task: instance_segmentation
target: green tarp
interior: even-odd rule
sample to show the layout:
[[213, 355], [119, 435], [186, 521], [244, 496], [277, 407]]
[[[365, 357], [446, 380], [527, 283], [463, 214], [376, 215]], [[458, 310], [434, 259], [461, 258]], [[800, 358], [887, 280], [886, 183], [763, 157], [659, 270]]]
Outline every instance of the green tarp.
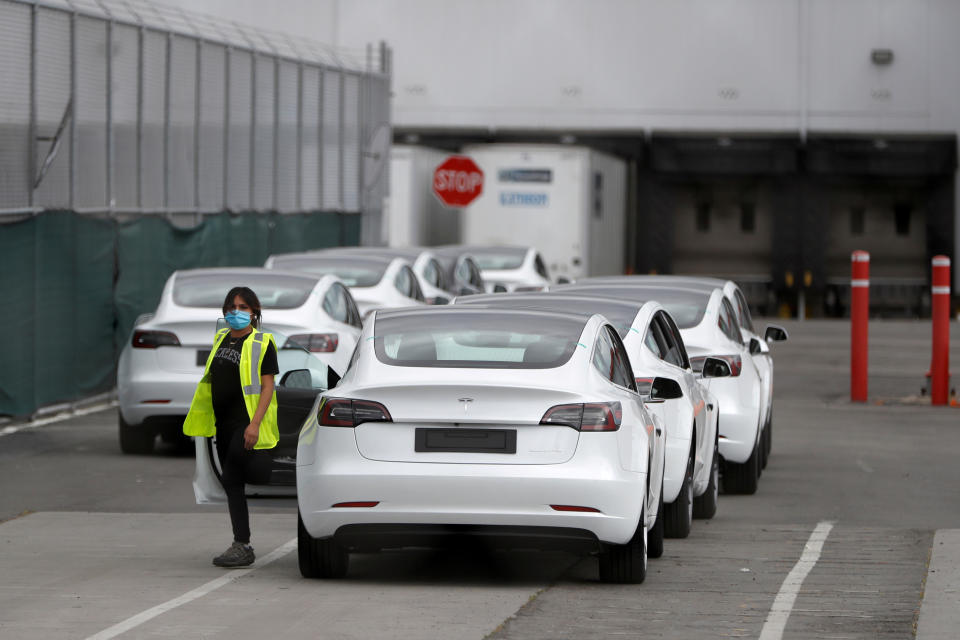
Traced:
[[322, 212], [303, 214], [220, 214], [206, 217], [198, 227], [180, 230], [162, 218], [144, 217], [125, 224], [66, 212], [46, 212], [25, 221], [0, 225], [0, 290], [5, 301], [6, 325], [11, 331], [0, 367], [0, 415], [24, 416], [45, 405], [72, 401], [111, 389], [115, 383], [115, 363], [138, 315], [154, 311], [166, 280], [173, 271], [195, 267], [261, 265], [269, 254], [359, 243], [360, 216]]

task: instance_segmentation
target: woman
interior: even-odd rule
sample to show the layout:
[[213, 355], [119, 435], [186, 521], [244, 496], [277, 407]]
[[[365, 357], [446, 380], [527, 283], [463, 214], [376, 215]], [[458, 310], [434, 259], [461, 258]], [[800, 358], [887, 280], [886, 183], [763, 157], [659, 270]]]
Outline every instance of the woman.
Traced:
[[268, 450], [278, 443], [277, 407], [274, 376], [279, 372], [275, 341], [271, 334], [260, 332], [261, 306], [255, 293], [247, 287], [234, 287], [224, 299], [223, 312], [229, 328], [217, 332], [204, 374], [196, 391], [183, 427], [184, 433], [189, 436], [216, 437], [216, 447], [222, 471], [221, 478], [227, 497], [234, 539], [226, 551], [212, 560], [215, 565], [223, 567], [241, 567], [253, 564], [255, 557], [250, 541], [249, 515], [245, 493], [245, 483], [263, 481], [259, 477], [269, 466]]

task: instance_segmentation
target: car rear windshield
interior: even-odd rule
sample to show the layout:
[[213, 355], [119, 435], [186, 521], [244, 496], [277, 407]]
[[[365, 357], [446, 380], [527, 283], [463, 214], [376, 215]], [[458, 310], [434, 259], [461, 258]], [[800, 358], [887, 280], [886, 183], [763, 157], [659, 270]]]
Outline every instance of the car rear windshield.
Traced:
[[527, 251], [524, 249], [500, 249], [496, 250], [471, 250], [470, 254], [474, 259], [478, 267], [482, 270], [491, 270], [514, 269], [521, 267], [525, 259]]
[[247, 286], [255, 292], [263, 308], [282, 309], [298, 308], [304, 304], [317, 282], [316, 278], [284, 274], [239, 274], [225, 273], [211, 274], [178, 274], [174, 284], [173, 299], [178, 306], [221, 309], [225, 298], [230, 289], [237, 286]]
[[711, 293], [691, 290], [679, 290], [667, 288], [642, 288], [626, 286], [619, 287], [615, 286], [607, 287], [599, 285], [589, 285], [582, 288], [577, 288], [577, 292], [586, 295], [600, 295], [638, 302], [657, 301], [668, 311], [675, 321], [679, 328], [684, 329], [695, 327], [702, 321]]
[[273, 264], [274, 268], [286, 269], [306, 272], [319, 275], [331, 274], [337, 276], [349, 287], [368, 287], [373, 286], [380, 282], [389, 264], [387, 261], [350, 257], [297, 257], [281, 258], [275, 257]]
[[447, 312], [434, 309], [426, 312], [376, 318], [374, 346], [377, 357], [383, 364], [414, 367], [541, 369], [560, 366], [568, 361], [576, 348], [587, 318], [561, 317], [532, 311], [520, 312], [497, 310], [470, 312]]

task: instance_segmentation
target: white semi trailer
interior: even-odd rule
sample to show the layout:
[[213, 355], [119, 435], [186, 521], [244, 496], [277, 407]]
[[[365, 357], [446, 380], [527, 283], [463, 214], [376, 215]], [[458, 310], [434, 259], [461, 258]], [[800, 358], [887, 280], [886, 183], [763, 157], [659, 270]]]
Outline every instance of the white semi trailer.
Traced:
[[626, 164], [615, 157], [584, 147], [561, 145], [483, 144], [466, 146], [461, 153], [472, 158], [484, 172], [483, 193], [463, 211], [461, 218], [461, 242], [470, 245], [524, 245], [537, 247], [543, 256], [552, 279], [574, 279], [588, 276], [622, 274], [625, 266], [626, 208]]

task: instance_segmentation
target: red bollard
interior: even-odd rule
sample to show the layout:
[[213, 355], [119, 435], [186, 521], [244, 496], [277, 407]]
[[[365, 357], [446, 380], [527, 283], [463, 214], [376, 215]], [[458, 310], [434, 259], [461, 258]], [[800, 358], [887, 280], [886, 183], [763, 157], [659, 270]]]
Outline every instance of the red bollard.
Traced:
[[933, 405], [947, 405], [949, 390], [949, 352], [950, 308], [950, 260], [948, 256], [939, 255], [932, 258], [932, 315], [933, 345], [931, 367], [931, 400]]
[[851, 306], [850, 311], [851, 325], [851, 402], [866, 402], [868, 386], [868, 329], [869, 307], [869, 253], [865, 251], [854, 251], [851, 255], [852, 268], [851, 287]]

